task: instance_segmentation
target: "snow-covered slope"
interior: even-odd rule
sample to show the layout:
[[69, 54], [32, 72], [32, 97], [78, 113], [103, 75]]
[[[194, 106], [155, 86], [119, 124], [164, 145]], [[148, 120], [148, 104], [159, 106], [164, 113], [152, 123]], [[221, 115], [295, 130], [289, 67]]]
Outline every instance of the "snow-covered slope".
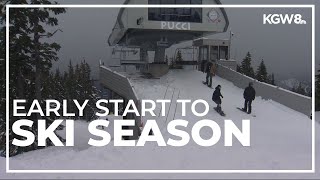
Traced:
[[[245, 170], [249, 169], [260, 170], [287, 170], [291, 169], [300, 170], [311, 169], [311, 120], [306, 116], [271, 100], [264, 100], [259, 97], [253, 102], [253, 113], [256, 117], [245, 114], [235, 108], [243, 106], [242, 89], [235, 87], [232, 83], [218, 77], [213, 77], [213, 86], [222, 85], [222, 107], [227, 116], [222, 118], [212, 108], [216, 105], [210, 100], [213, 90], [201, 84], [206, 75], [197, 71], [191, 71], [175, 70], [160, 79], [144, 79], [131, 74], [130, 78], [140, 99], [190, 99], [194, 100], [199, 99], [207, 100], [211, 104], [210, 111], [207, 116], [200, 119], [187, 110], [187, 117], [181, 117], [181, 108], [173, 102], [167, 112], [167, 117], [156, 118], [166, 141], [171, 136], [165, 131], [166, 124], [173, 119], [184, 119], [190, 121], [186, 131], [190, 132], [193, 124], [202, 119], [210, 119], [216, 121], [222, 128], [224, 119], [232, 119], [239, 127], [242, 119], [251, 119], [251, 147], [243, 147], [236, 140], [233, 147], [223, 147], [223, 136], [219, 143], [211, 147], [200, 147], [191, 141], [187, 146], [179, 148], [169, 147], [159, 147], [153, 143], [147, 143], [145, 147], [115, 147], [111, 145], [102, 148], [90, 147], [85, 144], [91, 136], [86, 130], [86, 124], [82, 122], [76, 122], [76, 132], [77, 146], [72, 148], [52, 147], [10, 158], [10, 169], [122, 169], [177, 170], [189, 170], [193, 169], [214, 170], [228, 169], [235, 170]], [[193, 178], [320, 178], [320, 172], [313, 174], [81, 174], [5, 174], [5, 159], [0, 157], [0, 178], [93, 178]], [[212, 134], [211, 130], [205, 128], [200, 132], [203, 138], [208, 137]], [[320, 140], [316, 139], [316, 147], [320, 146]], [[316, 124], [316, 131], [320, 129], [319, 124]], [[315, 161], [320, 162], [319, 155]], [[157, 108], [157, 113], [161, 110]], [[149, 118], [145, 117], [144, 121]]]

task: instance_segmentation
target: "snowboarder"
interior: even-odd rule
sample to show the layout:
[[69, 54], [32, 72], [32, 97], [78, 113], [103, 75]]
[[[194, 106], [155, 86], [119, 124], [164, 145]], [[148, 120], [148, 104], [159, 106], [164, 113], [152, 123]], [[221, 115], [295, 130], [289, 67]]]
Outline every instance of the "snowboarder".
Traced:
[[222, 102], [220, 97], [224, 98], [223, 97], [221, 93], [221, 87], [219, 84], [215, 89], [215, 90], [212, 96], [212, 99], [217, 105], [216, 109], [219, 113], [222, 112], [221, 105]]
[[244, 108], [242, 110], [248, 113], [249, 114], [251, 114], [252, 108], [252, 101], [255, 100], [255, 95], [256, 93], [254, 87], [253, 89], [253, 84], [254, 83], [250, 82], [248, 87], [246, 87], [244, 91], [243, 96], [245, 100]]
[[206, 68], [206, 80], [204, 84], [205, 84], [209, 87], [211, 88], [212, 86], [212, 78], [215, 74], [215, 65], [210, 61], [208, 61]]

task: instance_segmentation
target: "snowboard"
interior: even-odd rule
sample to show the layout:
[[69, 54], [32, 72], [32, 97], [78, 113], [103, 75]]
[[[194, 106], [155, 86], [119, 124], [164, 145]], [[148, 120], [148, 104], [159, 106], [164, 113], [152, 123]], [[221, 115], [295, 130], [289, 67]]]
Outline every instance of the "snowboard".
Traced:
[[226, 116], [226, 115], [222, 110], [220, 111], [219, 112], [215, 106], [214, 109], [218, 114], [222, 116]]
[[208, 86], [205, 81], [202, 81], [203, 84], [209, 88], [213, 89], [213, 88]]
[[251, 116], [256, 117], [256, 115], [250, 114], [249, 114], [241, 108], [239, 107], [237, 107], [237, 109], [249, 115], [253, 115]]

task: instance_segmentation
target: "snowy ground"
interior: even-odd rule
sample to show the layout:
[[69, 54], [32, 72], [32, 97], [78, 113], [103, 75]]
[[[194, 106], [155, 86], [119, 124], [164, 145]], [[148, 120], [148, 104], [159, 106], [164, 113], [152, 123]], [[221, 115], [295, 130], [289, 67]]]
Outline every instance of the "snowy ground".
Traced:
[[[187, 146], [179, 148], [167, 147], [159, 147], [151, 142], [144, 147], [129, 148], [108, 146], [102, 148], [88, 147], [87, 142], [91, 136], [87, 131], [87, 123], [80, 121], [76, 122], [76, 146], [71, 148], [52, 147], [10, 158], [10, 169], [92, 169], [97, 170], [110, 169], [177, 169], [186, 170], [195, 169], [212, 170], [227, 169], [284, 170], [293, 169], [300, 170], [311, 169], [311, 120], [306, 116], [275, 102], [257, 97], [253, 104], [253, 113], [256, 117], [242, 113], [235, 107], [242, 107], [243, 101], [242, 96], [243, 90], [236, 87], [231, 83], [215, 76], [212, 83], [214, 87], [219, 84], [222, 86], [223, 102], [222, 106], [227, 116], [224, 118], [218, 115], [212, 108], [214, 104], [210, 101], [213, 90], [205, 86], [201, 82], [205, 76], [202, 72], [177, 70], [170, 73], [163, 78], [146, 80], [130, 75], [133, 84], [140, 99], [170, 99], [174, 100], [179, 99], [205, 99], [211, 104], [211, 109], [208, 115], [203, 118], [196, 117], [189, 110], [186, 117], [181, 117], [180, 107], [173, 102], [167, 112], [168, 116], [156, 118], [166, 141], [170, 136], [165, 130], [166, 124], [173, 119], [184, 119], [190, 121], [187, 129], [189, 133], [193, 124], [202, 119], [210, 119], [215, 121], [223, 128], [223, 119], [232, 119], [238, 126], [242, 119], [251, 119], [251, 147], [243, 147], [236, 141], [233, 147], [223, 147], [223, 136], [219, 143], [211, 147], [200, 147], [191, 141]], [[5, 159], [0, 157], [0, 178], [123, 178], [299, 178], [320, 178], [320, 172], [313, 174], [36, 174], [5, 174]], [[208, 137], [213, 133], [208, 128], [201, 131], [203, 138]], [[320, 147], [319, 137], [316, 141], [316, 148]], [[315, 131], [319, 132], [320, 127], [317, 122]], [[317, 167], [320, 159], [317, 155], [316, 160]], [[320, 113], [315, 115], [320, 121]]]

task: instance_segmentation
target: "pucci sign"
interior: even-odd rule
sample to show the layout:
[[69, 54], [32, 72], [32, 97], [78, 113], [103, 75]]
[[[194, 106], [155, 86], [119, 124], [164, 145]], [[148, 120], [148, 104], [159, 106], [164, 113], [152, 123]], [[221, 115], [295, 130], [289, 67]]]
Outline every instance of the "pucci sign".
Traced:
[[177, 30], [191, 30], [191, 24], [186, 22], [170, 22], [162, 21], [161, 24], [161, 29]]

